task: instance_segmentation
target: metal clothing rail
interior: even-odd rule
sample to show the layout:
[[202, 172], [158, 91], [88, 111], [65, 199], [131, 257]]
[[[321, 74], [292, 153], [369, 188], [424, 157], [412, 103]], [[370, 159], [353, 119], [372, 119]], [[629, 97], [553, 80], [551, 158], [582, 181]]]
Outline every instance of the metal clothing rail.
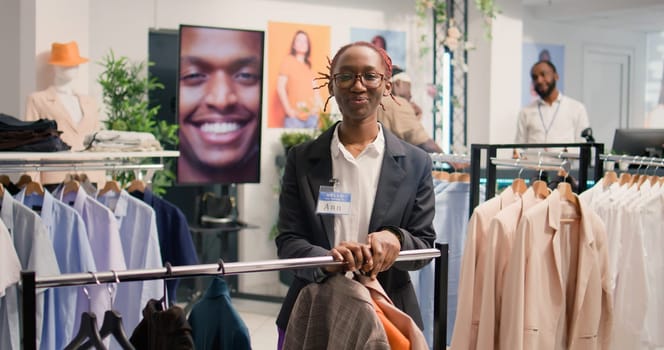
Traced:
[[636, 156], [626, 155], [611, 155], [601, 154], [600, 159], [604, 161], [613, 161], [617, 163], [639, 165], [664, 167], [664, 159], [655, 157]]
[[[36, 289], [41, 288], [88, 285], [89, 284], [140, 281], [160, 279], [169, 279], [213, 275], [219, 276], [290, 269], [322, 267], [340, 265], [344, 263], [333, 261], [331, 256], [321, 257], [226, 263], [220, 260], [219, 264], [210, 264], [183, 266], [172, 266], [156, 269], [130, 270], [113, 272], [85, 273], [78, 273], [53, 276], [36, 276], [33, 271], [21, 271], [23, 314], [23, 342], [25, 350], [36, 350]], [[448, 257], [448, 244], [436, 244], [436, 249], [428, 249], [401, 251], [396, 261], [408, 261], [435, 258], [434, 327], [434, 349], [444, 349], [446, 341]]]
[[486, 190], [485, 197], [487, 200], [495, 196], [497, 179], [496, 166], [491, 159], [496, 157], [498, 149], [559, 148], [579, 148], [578, 175], [579, 184], [578, 189], [579, 193], [586, 189], [590, 171], [591, 161], [591, 156], [594, 156], [594, 180], [599, 180], [602, 175], [602, 161], [598, 156], [604, 152], [604, 144], [600, 143], [561, 143], [557, 144], [471, 144], [471, 167], [470, 171], [471, 177], [469, 208], [469, 215], [472, 215], [473, 210], [479, 203], [479, 197], [480, 183], [482, 168], [482, 160], [483, 150], [486, 154], [485, 162]]
[[539, 158], [543, 157], [547, 157], [563, 159], [579, 159], [580, 155], [579, 154], [566, 151], [561, 152], [541, 151], [526, 150], [519, 152], [521, 155], [532, 156], [536, 156]]
[[464, 155], [448, 154], [438, 153], [429, 153], [430, 157], [431, 157], [432, 161], [437, 162], [460, 163], [465, 164], [469, 164], [471, 160], [469, 155]]
[[164, 166], [163, 164], [100, 164], [96, 165], [92, 164], [88, 165], [81, 165], [66, 163], [67, 164], [55, 165], [22, 165], [14, 164], [8, 167], [0, 166], [0, 173], [22, 173], [28, 171], [44, 172], [59, 171], [70, 171], [77, 172], [82, 171], [105, 170], [117, 171], [126, 170], [163, 170]]
[[517, 158], [518, 159], [509, 159], [491, 158], [492, 164], [499, 166], [505, 166], [509, 167], [526, 169], [543, 170], [557, 170], [562, 169], [569, 172], [571, 166], [570, 162], [565, 159], [558, 163], [550, 162], [525, 160]]

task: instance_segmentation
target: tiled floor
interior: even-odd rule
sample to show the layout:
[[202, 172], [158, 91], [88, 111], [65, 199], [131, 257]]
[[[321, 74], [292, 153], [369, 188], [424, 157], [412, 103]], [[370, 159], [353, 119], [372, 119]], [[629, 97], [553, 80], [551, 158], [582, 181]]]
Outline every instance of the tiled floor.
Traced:
[[232, 303], [243, 319], [249, 330], [252, 345], [252, 349], [259, 350], [275, 350], [278, 337], [275, 321], [280, 308], [282, 304], [268, 302], [256, 301], [247, 299], [233, 298]]

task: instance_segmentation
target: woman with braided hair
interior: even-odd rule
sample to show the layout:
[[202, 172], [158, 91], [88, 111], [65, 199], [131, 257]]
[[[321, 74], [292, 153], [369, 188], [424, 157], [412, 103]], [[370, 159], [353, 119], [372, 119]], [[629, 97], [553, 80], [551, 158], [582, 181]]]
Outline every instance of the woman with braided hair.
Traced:
[[407, 271], [422, 268], [428, 261], [394, 262], [401, 250], [430, 248], [435, 238], [432, 222], [434, 215], [434, 197], [431, 173], [431, 158], [424, 151], [399, 139], [377, 121], [377, 111], [384, 96], [390, 96], [391, 60], [385, 51], [367, 42], [356, 42], [342, 47], [333, 58], [323, 79], [331, 96], [335, 98], [343, 119], [313, 141], [296, 146], [289, 151], [282, 183], [278, 224], [279, 234], [276, 239], [279, 258], [299, 258], [331, 255], [335, 261], [344, 261], [344, 265], [323, 268], [297, 270], [277, 320], [281, 343], [294, 304], [301, 289], [313, 282], [320, 282], [332, 275], [350, 272], [361, 273], [379, 281], [396, 307], [405, 312], [422, 328], [421, 315], [413, 288]]

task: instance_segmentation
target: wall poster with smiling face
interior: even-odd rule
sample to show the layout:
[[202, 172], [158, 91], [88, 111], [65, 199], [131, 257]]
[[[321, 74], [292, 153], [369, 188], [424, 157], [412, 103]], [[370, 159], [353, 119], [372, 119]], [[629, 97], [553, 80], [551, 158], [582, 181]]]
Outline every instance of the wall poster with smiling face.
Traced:
[[323, 82], [316, 79], [321, 72], [327, 73], [328, 59], [330, 55], [330, 26], [276, 22], [268, 22], [268, 50], [267, 54], [268, 60], [267, 76], [268, 80], [268, 128], [317, 129], [319, 124], [319, 116], [323, 109], [324, 104], [329, 95], [326, 88], [317, 89]]
[[179, 152], [177, 178], [179, 184], [215, 184], [260, 183], [260, 156], [264, 42], [264, 32], [258, 31], [211, 27], [182, 25], [179, 31], [179, 60], [177, 97], [179, 130]]

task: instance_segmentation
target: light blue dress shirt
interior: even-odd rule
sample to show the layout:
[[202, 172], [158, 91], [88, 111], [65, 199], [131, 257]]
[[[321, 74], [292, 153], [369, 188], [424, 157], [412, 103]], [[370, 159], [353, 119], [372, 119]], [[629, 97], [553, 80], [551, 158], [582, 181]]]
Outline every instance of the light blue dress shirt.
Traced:
[[[449, 344], [454, 327], [454, 323], [456, 316], [458, 294], [458, 288], [462, 253], [464, 246], [469, 216], [469, 196], [470, 184], [461, 182], [453, 182], [442, 192], [436, 195], [435, 216], [433, 221], [433, 225], [437, 234], [436, 243], [449, 243], [448, 286], [447, 331], [447, 344]], [[433, 279], [430, 288], [433, 295]]]
[[[127, 270], [119, 229], [119, 224], [112, 211], [87, 193], [83, 185], [75, 192], [63, 193], [62, 185], [54, 191], [54, 196], [58, 198], [63, 202], [73, 207], [81, 216], [86, 226], [88, 237], [94, 257], [97, 270], [101, 272]], [[108, 286], [92, 286], [87, 286], [90, 297], [90, 310], [101, 320], [106, 310], [114, 309], [113, 296], [108, 291]], [[108, 346], [110, 342], [107, 337], [103, 342]], [[77, 319], [76, 330], [80, 320]]]
[[[146, 269], [163, 267], [156, 225], [156, 216], [154, 210], [148, 205], [130, 195], [123, 189], [120, 194], [109, 192], [96, 198], [102, 203], [111, 209], [119, 223], [121, 240], [127, 269]], [[159, 299], [164, 296], [164, 280], [154, 280], [152, 281], [121, 283], [118, 287], [115, 305], [117, 310], [122, 314], [125, 329], [135, 329], [142, 317], [141, 311], [150, 299]]]
[[[49, 237], [53, 245], [61, 273], [79, 273], [91, 271], [96, 272], [96, 268], [84, 221], [80, 215], [72, 208], [54, 197], [46, 190], [43, 196], [37, 194], [25, 195], [25, 190], [20, 191], [14, 198], [30, 208], [41, 207], [40, 215], [49, 233]], [[89, 303], [81, 287], [62, 287], [49, 290], [45, 293], [53, 293], [55, 305], [46, 305], [46, 314], [52, 312], [56, 323], [56, 334], [42, 334], [41, 349], [61, 349], [67, 346], [78, 329], [79, 315], [89, 309]]]
[[[11, 235], [14, 243], [14, 247], [24, 270], [33, 271], [39, 276], [51, 276], [60, 274], [55, 252], [46, 228], [39, 215], [9, 195], [3, 195], [0, 212], [0, 216]], [[0, 300], [0, 349], [20, 349], [20, 337], [18, 308], [20, 304], [18, 287], [14, 285], [6, 289], [5, 297]], [[44, 311], [44, 289], [38, 289], [36, 299], [36, 339], [26, 339], [26, 341], [36, 341], [38, 347], [41, 342], [41, 335], [44, 328], [50, 334], [54, 334], [56, 325], [54, 318], [46, 318]]]
[[[417, 297], [421, 312], [424, 327], [423, 332], [431, 350], [433, 346], [434, 293], [435, 271], [435, 261], [431, 262], [419, 270], [409, 272], [414, 289]], [[434, 194], [437, 196], [445, 190], [451, 182], [434, 179]]]

